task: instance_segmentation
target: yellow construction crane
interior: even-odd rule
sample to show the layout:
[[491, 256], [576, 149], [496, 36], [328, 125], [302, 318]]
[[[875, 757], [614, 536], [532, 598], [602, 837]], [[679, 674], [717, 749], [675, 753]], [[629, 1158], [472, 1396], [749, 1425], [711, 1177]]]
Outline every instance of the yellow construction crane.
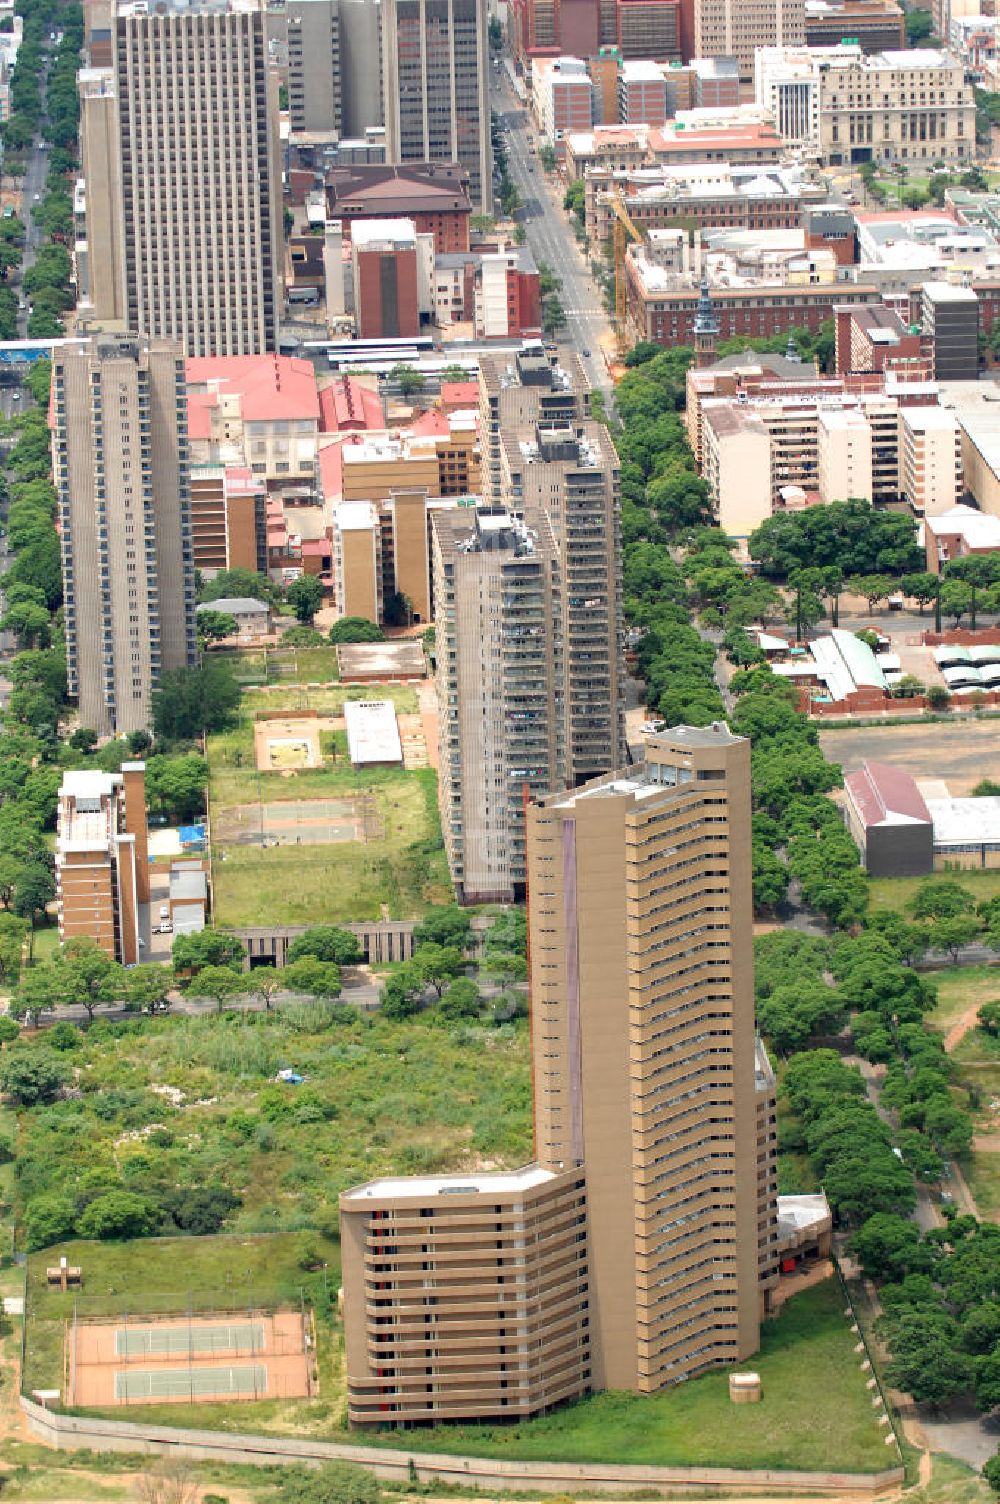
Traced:
[[614, 218], [613, 243], [615, 287], [615, 325], [619, 358], [627, 352], [625, 254], [628, 242], [642, 243], [645, 234], [635, 223], [627, 209], [619, 186], [613, 183], [611, 193], [611, 207]]

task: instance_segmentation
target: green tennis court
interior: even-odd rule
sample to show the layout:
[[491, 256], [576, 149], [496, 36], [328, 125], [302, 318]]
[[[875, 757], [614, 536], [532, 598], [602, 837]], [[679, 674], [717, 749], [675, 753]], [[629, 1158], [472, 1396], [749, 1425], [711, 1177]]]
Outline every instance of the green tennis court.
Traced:
[[264, 1328], [261, 1322], [247, 1322], [149, 1327], [122, 1327], [115, 1332], [115, 1350], [118, 1357], [168, 1356], [188, 1354], [195, 1355], [262, 1351], [264, 1344]]
[[115, 1373], [115, 1398], [118, 1403], [185, 1397], [261, 1396], [267, 1393], [267, 1370], [265, 1365], [229, 1365], [217, 1367], [170, 1369], [128, 1370]]

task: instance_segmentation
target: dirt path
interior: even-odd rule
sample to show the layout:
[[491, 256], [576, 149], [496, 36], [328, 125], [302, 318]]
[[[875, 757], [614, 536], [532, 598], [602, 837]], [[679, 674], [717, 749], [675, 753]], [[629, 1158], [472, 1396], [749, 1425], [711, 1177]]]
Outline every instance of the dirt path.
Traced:
[[969, 1032], [977, 1026], [980, 1003], [976, 1003], [967, 1008], [951, 1026], [944, 1037], [944, 1048], [947, 1054], [955, 1050]]

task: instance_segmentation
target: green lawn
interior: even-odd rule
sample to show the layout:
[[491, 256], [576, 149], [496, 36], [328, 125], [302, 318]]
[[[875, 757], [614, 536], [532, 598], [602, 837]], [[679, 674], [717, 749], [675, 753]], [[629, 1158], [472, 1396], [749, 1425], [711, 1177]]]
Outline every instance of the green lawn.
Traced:
[[979, 965], [950, 967], [928, 975], [937, 990], [938, 998], [937, 1005], [928, 1017], [928, 1022], [942, 1033], [946, 1033], [969, 1007], [1000, 997], [1000, 966]]
[[[301, 797], [330, 797], [347, 792], [372, 794], [384, 834], [366, 842], [269, 847], [226, 845], [226, 861], [216, 860], [213, 867], [215, 919], [220, 926], [251, 926], [269, 922], [304, 924], [379, 919], [384, 907], [392, 918], [418, 918], [432, 905], [446, 903], [453, 897], [437, 812], [436, 776], [433, 770], [372, 769], [360, 774], [349, 767], [328, 773], [316, 772], [302, 788]], [[273, 797], [287, 798], [297, 780], [282, 780]]]
[[[407, 1431], [404, 1446], [415, 1451], [467, 1452], [474, 1455], [575, 1462], [802, 1469], [873, 1470], [892, 1465], [895, 1460], [878, 1427], [846, 1319], [840, 1287], [833, 1279], [792, 1299], [778, 1318], [763, 1325], [761, 1349], [745, 1366], [761, 1373], [764, 1400], [758, 1405], [733, 1406], [729, 1400], [727, 1373], [712, 1373], [654, 1396], [635, 1396], [618, 1392], [600, 1394], [530, 1422], [507, 1427], [465, 1426]], [[377, 1440], [385, 1446], [400, 1445], [400, 1437], [388, 1431]]]
[[279, 690], [251, 689], [244, 692], [241, 711], [252, 719], [257, 710], [288, 711], [315, 709], [319, 714], [332, 715], [342, 714], [344, 702], [350, 699], [391, 699], [399, 713], [417, 713], [418, 703], [415, 689], [408, 685], [350, 685], [328, 684], [324, 686], [286, 686]]
[[240, 682], [258, 684], [292, 683], [301, 684], [336, 681], [339, 677], [336, 648], [331, 645], [279, 650], [256, 648], [239, 649], [213, 648], [210, 654], [227, 662]]
[[[891, 908], [901, 913], [908, 912], [908, 906], [920, 886], [928, 881], [928, 877], [904, 877], [900, 878], [875, 878], [870, 881], [870, 900], [872, 908]], [[956, 881], [967, 889], [976, 903], [1000, 895], [1000, 870], [984, 870], [975, 869], [952, 872], [944, 872], [933, 874], [938, 878]]]

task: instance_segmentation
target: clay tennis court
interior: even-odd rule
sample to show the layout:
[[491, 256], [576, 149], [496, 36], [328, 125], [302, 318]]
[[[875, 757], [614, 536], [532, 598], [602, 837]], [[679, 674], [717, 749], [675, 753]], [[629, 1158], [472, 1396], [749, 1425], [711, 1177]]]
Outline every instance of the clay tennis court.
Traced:
[[382, 833], [382, 823], [375, 800], [368, 794], [331, 799], [273, 801], [219, 807], [213, 811], [213, 841], [215, 846], [288, 844], [317, 845], [345, 842], [364, 842], [378, 838]]
[[300, 1311], [287, 1311], [271, 1314], [245, 1313], [193, 1318], [181, 1317], [158, 1321], [138, 1316], [98, 1322], [74, 1320], [67, 1328], [67, 1404], [100, 1408], [149, 1403], [188, 1403], [223, 1400], [284, 1399], [308, 1397], [312, 1391], [305, 1319]]

